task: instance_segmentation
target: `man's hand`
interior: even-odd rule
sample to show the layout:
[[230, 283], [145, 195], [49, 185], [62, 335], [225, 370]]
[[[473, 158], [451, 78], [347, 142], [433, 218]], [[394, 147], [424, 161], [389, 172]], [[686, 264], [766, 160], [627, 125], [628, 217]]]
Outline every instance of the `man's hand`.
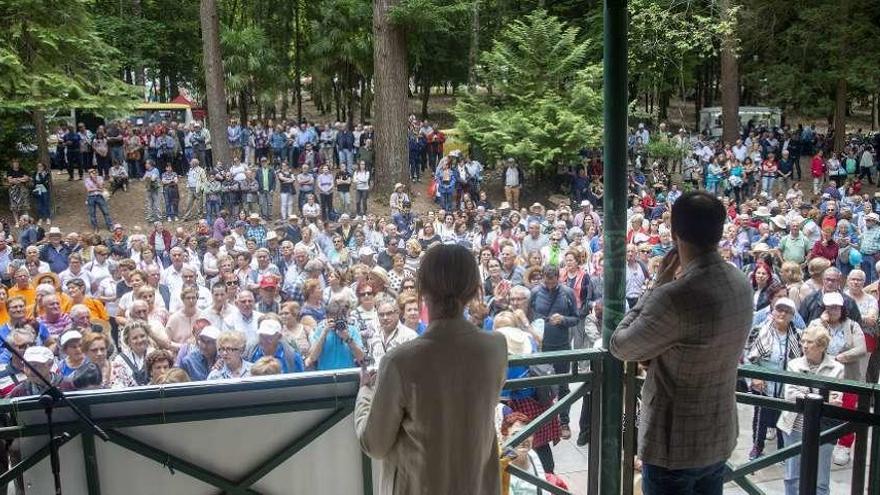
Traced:
[[665, 255], [659, 267], [655, 286], [660, 286], [673, 280], [680, 267], [680, 261], [678, 251], [675, 248]]
[[555, 325], [559, 325], [562, 323], [563, 319], [562, 315], [558, 314], [559, 313], [554, 313], [554, 314], [550, 316], [549, 320], [551, 324]]

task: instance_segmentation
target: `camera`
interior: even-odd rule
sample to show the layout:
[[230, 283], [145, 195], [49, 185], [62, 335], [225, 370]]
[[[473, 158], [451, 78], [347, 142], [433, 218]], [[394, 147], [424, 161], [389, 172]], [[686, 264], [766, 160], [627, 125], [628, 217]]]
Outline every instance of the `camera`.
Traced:
[[343, 319], [337, 319], [339, 320], [335, 320], [333, 327], [334, 332], [338, 333], [342, 332], [346, 330], [348, 326], [346, 321]]

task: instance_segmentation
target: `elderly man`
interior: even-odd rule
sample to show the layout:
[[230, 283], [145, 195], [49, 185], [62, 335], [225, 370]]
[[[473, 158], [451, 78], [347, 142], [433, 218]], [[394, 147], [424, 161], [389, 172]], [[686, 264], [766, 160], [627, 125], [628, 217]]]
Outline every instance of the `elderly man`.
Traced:
[[48, 329], [51, 336], [57, 338], [71, 327], [71, 320], [70, 316], [62, 311], [60, 298], [57, 294], [53, 293], [43, 297], [40, 303], [43, 315], [37, 320]]
[[[820, 290], [813, 292], [803, 299], [801, 303], [798, 311], [804, 321], [808, 323], [815, 319], [820, 317], [825, 308], [822, 302], [823, 296], [827, 293], [841, 292], [843, 287], [843, 276], [839, 269], [833, 266], [826, 269], [822, 274], [822, 286]], [[846, 312], [848, 318], [858, 323], [861, 323], [861, 314], [857, 304], [848, 294], [841, 294], [844, 300], [844, 305]]]
[[249, 343], [244, 355], [246, 360], [254, 362], [263, 357], [268, 356], [276, 358], [281, 364], [282, 373], [303, 372], [304, 364], [302, 357], [288, 342], [282, 339], [282, 331], [281, 324], [273, 319], [264, 319], [259, 325], [257, 332], [257, 340]]
[[312, 345], [308, 362], [308, 366], [321, 370], [341, 369], [354, 367], [363, 362], [364, 356], [363, 345], [360, 334], [355, 326], [347, 323], [351, 303], [344, 297], [334, 297], [327, 306], [327, 317], [321, 321], [312, 333], [310, 339]]
[[413, 330], [407, 327], [400, 321], [399, 308], [396, 302], [392, 298], [384, 297], [380, 299], [377, 308], [380, 331], [372, 335], [368, 342], [367, 353], [373, 360], [377, 366], [383, 356], [397, 346], [414, 339], [419, 335]]
[[208, 325], [201, 330], [196, 340], [197, 346], [195, 349], [191, 349], [181, 362], [181, 368], [185, 370], [193, 381], [201, 381], [206, 380], [208, 375], [213, 368], [217, 360], [217, 347], [216, 342], [221, 332], [215, 327]]
[[28, 367], [23, 368], [27, 379], [15, 386], [8, 396], [11, 398], [40, 395], [47, 389], [44, 380], [48, 381], [55, 386], [61, 382], [61, 376], [52, 372], [55, 357], [51, 350], [42, 346], [31, 346], [25, 351], [23, 356], [25, 361], [35, 369], [36, 373]]
[[541, 232], [541, 226], [539, 221], [535, 220], [529, 222], [527, 229], [529, 233], [521, 240], [522, 252], [527, 254], [535, 251], [540, 252], [546, 246], [550, 244], [548, 237]]
[[877, 274], [874, 269], [874, 265], [876, 261], [880, 260], [880, 215], [874, 212], [871, 212], [865, 215], [865, 228], [861, 236], [861, 241], [860, 250], [865, 261], [861, 264], [866, 273], [866, 283], [869, 284], [877, 279]]
[[[6, 302], [7, 312], [9, 316], [9, 321], [6, 325], [0, 326], [0, 338], [6, 339], [10, 336], [11, 329], [24, 326], [28, 324], [25, 299], [21, 297], [9, 297]], [[38, 323], [38, 328], [36, 329], [37, 337], [37, 344], [43, 344], [50, 340], [50, 335], [47, 328], [42, 323]], [[10, 363], [11, 353], [5, 348], [0, 353], [0, 364]]]
[[[25, 367], [22, 361], [18, 357], [12, 356], [11, 360], [5, 364], [0, 364], [0, 396], [7, 397], [14, 387], [20, 383], [25, 381], [27, 377], [24, 372]], [[36, 338], [33, 330], [30, 326], [16, 327], [12, 330], [6, 340], [7, 344], [15, 348], [20, 353], [25, 353], [27, 349], [34, 345]]]
[[39, 254], [39, 259], [47, 263], [51, 271], [55, 273], [60, 273], [68, 268], [68, 259], [71, 253], [70, 249], [63, 242], [60, 228], [52, 226], [47, 235], [48, 243], [43, 245]]
[[258, 286], [259, 299], [256, 306], [258, 311], [262, 313], [280, 313], [281, 300], [278, 288], [278, 277], [274, 275], [269, 274], [261, 277]]
[[802, 218], [797, 217], [793, 220], [801, 220], [790, 222], [788, 226], [789, 233], [782, 237], [779, 242], [778, 248], [783, 260], [803, 264], [806, 259], [812, 245], [801, 232], [801, 228]]
[[188, 201], [185, 213], [183, 219], [187, 221], [194, 219], [202, 218], [204, 210], [204, 191], [207, 180], [207, 176], [205, 170], [201, 165], [198, 159], [193, 158], [190, 162], [190, 167], [186, 176], [186, 185], [188, 193]]
[[248, 342], [256, 339], [259, 319], [263, 314], [255, 310], [255, 299], [252, 292], [248, 290], [242, 290], [236, 295], [235, 305], [235, 309], [231, 311], [229, 316], [224, 320], [226, 328], [238, 331], [244, 333]]
[[523, 267], [517, 264], [517, 256], [515, 248], [511, 246], [505, 246], [500, 252], [501, 267], [502, 273], [502, 278], [508, 281], [513, 285], [521, 285], [524, 281], [524, 271]]
[[212, 325], [223, 331], [228, 330], [225, 323], [226, 319], [232, 316], [234, 309], [228, 302], [227, 289], [226, 285], [224, 281], [220, 281], [212, 286], [211, 291], [211, 306], [202, 312], [202, 316], [210, 321]]

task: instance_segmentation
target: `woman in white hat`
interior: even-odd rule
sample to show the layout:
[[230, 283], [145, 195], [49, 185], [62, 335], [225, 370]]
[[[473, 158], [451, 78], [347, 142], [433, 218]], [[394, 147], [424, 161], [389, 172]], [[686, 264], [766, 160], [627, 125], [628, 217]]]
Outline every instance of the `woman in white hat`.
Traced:
[[[825, 353], [833, 359], [844, 366], [844, 378], [850, 380], [863, 380], [867, 352], [864, 334], [859, 324], [848, 317], [843, 298], [839, 292], [825, 293], [822, 299], [824, 309], [823, 313], [809, 324], [819, 323], [828, 330], [830, 340]], [[840, 439], [834, 451], [833, 457], [835, 464], [844, 465], [849, 461], [849, 451], [854, 441], [854, 434], [848, 434]], [[857, 396], [849, 393], [843, 393], [843, 407], [854, 409], [858, 401]]]
[[[746, 353], [746, 359], [752, 364], [773, 370], [786, 370], [789, 361], [801, 356], [800, 337], [792, 322], [797, 309], [794, 301], [786, 297], [781, 297], [774, 302], [769, 317], [756, 330], [754, 338], [750, 340]], [[775, 428], [780, 411], [767, 408], [755, 407], [753, 422], [753, 446], [748, 458], [753, 459], [762, 455], [768, 428]], [[778, 398], [782, 397], [782, 384], [775, 382], [766, 382], [754, 378], [749, 386], [752, 392], [761, 395]], [[782, 448], [782, 436], [778, 435], [777, 440], [778, 448]]]

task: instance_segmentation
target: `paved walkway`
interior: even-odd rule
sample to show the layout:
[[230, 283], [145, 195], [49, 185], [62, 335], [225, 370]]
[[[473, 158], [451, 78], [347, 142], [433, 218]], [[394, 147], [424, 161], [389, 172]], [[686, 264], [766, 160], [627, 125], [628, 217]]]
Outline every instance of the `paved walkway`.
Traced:
[[[575, 495], [586, 495], [588, 456], [588, 448], [576, 446], [576, 439], [578, 434], [577, 419], [580, 413], [580, 400], [572, 407], [570, 415], [572, 419], [572, 439], [562, 441], [553, 448], [557, 474], [564, 478]], [[740, 434], [737, 447], [730, 461], [735, 465], [746, 463], [751, 445], [751, 423], [753, 407], [739, 404], [738, 409], [740, 429]], [[756, 473], [749, 478], [768, 495], [780, 495], [784, 494], [783, 481], [783, 464], [777, 464]], [[850, 466], [840, 467], [832, 465], [831, 494], [849, 493], [851, 471]], [[735, 483], [728, 483], [725, 487], [724, 494], [746, 494]], [[775, 451], [775, 441], [767, 441], [767, 454]], [[635, 494], [640, 493], [637, 487]]]

